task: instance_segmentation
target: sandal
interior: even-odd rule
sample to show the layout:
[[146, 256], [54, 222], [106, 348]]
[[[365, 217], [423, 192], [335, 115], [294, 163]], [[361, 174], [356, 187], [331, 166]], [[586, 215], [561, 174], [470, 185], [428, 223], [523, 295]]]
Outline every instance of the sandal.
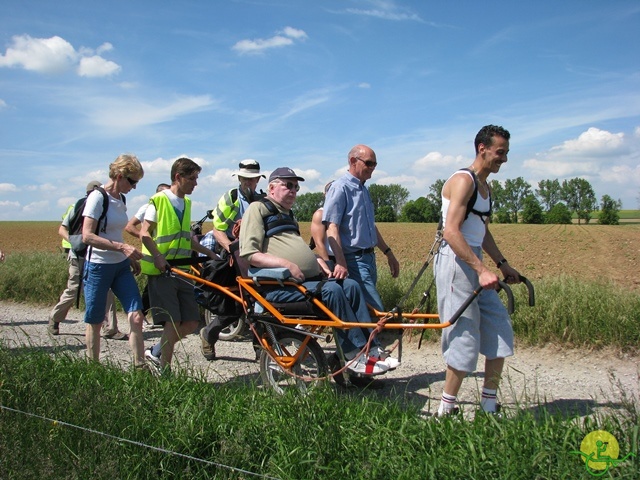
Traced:
[[114, 331], [116, 332], [107, 332], [104, 334], [104, 338], [108, 339], [119, 340], [128, 340], [128, 335], [124, 333], [119, 331]]

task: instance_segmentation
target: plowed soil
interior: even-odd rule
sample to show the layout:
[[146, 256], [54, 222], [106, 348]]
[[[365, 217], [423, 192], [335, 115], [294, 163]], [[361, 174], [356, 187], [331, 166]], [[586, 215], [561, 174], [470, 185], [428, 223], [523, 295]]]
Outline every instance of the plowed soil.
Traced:
[[[632, 224], [613, 226], [589, 225], [515, 225], [493, 224], [491, 230], [502, 252], [513, 267], [532, 280], [568, 275], [572, 277], [590, 280], [610, 281], [623, 288], [640, 293], [640, 225]], [[30, 251], [60, 251], [60, 240], [57, 222], [0, 222], [0, 248], [7, 253]], [[436, 224], [383, 223], [378, 225], [385, 240], [393, 249], [401, 265], [422, 264], [433, 242], [436, 230]], [[309, 239], [309, 224], [302, 223], [301, 228], [303, 236]], [[128, 242], [139, 245], [138, 241], [125, 234]]]

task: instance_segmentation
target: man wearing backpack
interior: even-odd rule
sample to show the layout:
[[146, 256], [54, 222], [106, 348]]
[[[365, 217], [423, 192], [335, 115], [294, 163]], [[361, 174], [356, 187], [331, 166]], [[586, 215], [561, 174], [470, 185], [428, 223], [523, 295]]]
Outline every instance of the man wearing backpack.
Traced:
[[[76, 214], [76, 206], [83, 208], [87, 196], [96, 188], [103, 184], [98, 181], [91, 181], [86, 188], [86, 196], [79, 200], [68, 208], [64, 216], [58, 232], [62, 239], [62, 244], [67, 254], [67, 260], [69, 264], [69, 276], [66, 288], [61, 295], [58, 302], [51, 312], [49, 318], [48, 330], [51, 335], [59, 335], [59, 323], [65, 320], [69, 310], [79, 297], [80, 293], [80, 275], [83, 269], [84, 261], [84, 256], [78, 257], [69, 242], [69, 235], [76, 232], [70, 232], [70, 225], [74, 223], [74, 218]], [[107, 299], [107, 313], [105, 317], [105, 337], [119, 340], [128, 338], [126, 334], [118, 331], [115, 300], [114, 294], [110, 290]], [[82, 215], [81, 209], [77, 214]], [[80, 228], [83, 223], [79, 222]]]
[[[237, 175], [239, 182], [238, 187], [230, 190], [221, 196], [213, 213], [213, 228], [210, 233], [215, 241], [214, 251], [219, 252], [223, 250], [229, 253], [229, 246], [235, 239], [232, 232], [235, 222], [241, 219], [244, 213], [248, 208], [250, 203], [258, 197], [263, 195], [256, 195], [257, 185], [261, 177], [266, 178], [260, 171], [260, 165], [256, 160], [248, 159], [240, 162], [238, 171], [232, 175]], [[200, 333], [201, 341], [201, 350], [205, 359], [211, 361], [216, 359], [215, 344], [218, 340], [221, 331], [239, 319], [233, 316], [221, 317], [217, 315], [212, 315], [210, 323], [203, 328]], [[209, 246], [206, 242], [210, 240], [208, 232], [200, 243]]]
[[[483, 411], [495, 414], [498, 409], [496, 397], [505, 357], [513, 355], [513, 332], [509, 315], [496, 293], [499, 277], [483, 264], [483, 250], [492, 259], [508, 283], [519, 282], [519, 273], [510, 266], [500, 251], [489, 230], [491, 198], [487, 178], [491, 173], [497, 173], [502, 165], [507, 162], [510, 135], [508, 131], [499, 126], [487, 125], [479, 131], [475, 139], [476, 156], [470, 168], [458, 170], [445, 183], [442, 190], [443, 243], [434, 263], [440, 320], [446, 322], [479, 285], [484, 289], [453, 326], [444, 329], [442, 333], [442, 349], [446, 367], [445, 383], [437, 416], [457, 414], [457, 396], [463, 380], [468, 373], [475, 370], [480, 352], [485, 356], [484, 384], [481, 395], [481, 407]], [[473, 205], [468, 205], [475, 195], [476, 199]]]

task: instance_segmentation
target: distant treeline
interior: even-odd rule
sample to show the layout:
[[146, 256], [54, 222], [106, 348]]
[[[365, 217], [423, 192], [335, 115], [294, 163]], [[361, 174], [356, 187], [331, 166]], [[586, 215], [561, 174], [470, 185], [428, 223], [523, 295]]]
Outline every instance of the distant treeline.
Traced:
[[[497, 223], [562, 224], [570, 224], [575, 217], [579, 222], [589, 223], [598, 211], [597, 219], [600, 224], [613, 225], [619, 224], [622, 202], [604, 194], [599, 205], [591, 184], [583, 178], [575, 178], [561, 182], [557, 179], [541, 180], [535, 190], [521, 177], [514, 179], [507, 179], [503, 184], [495, 179], [489, 182], [491, 191], [493, 212], [492, 221]], [[383, 185], [373, 184], [368, 187], [374, 206], [376, 222], [387, 222], [435, 223], [439, 221], [441, 208], [441, 190], [446, 180], [438, 179], [429, 188], [428, 194], [415, 200], [408, 200], [410, 191], [398, 184]], [[324, 195], [320, 192], [301, 194], [296, 200], [295, 213], [299, 221], [310, 221], [313, 214], [324, 203]]]

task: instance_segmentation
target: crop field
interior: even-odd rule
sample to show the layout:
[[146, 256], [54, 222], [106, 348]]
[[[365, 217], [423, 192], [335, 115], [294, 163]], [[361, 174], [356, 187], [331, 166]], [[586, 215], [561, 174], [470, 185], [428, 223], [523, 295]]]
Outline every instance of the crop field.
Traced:
[[[589, 281], [610, 281], [619, 287], [640, 293], [640, 224], [627, 224], [616, 226], [586, 225], [552, 225], [494, 224], [491, 230], [504, 255], [514, 267], [531, 280], [556, 277], [564, 275]], [[383, 223], [378, 226], [386, 241], [393, 249], [402, 266], [408, 268], [417, 267], [423, 263], [435, 237], [436, 224]], [[55, 252], [60, 250], [60, 238], [57, 233], [59, 222], [0, 222], [0, 248], [9, 255], [13, 252], [42, 251]], [[302, 223], [301, 228], [303, 236], [309, 239], [309, 223]], [[138, 241], [125, 234], [128, 242], [139, 245]], [[387, 265], [379, 251], [379, 266]]]

